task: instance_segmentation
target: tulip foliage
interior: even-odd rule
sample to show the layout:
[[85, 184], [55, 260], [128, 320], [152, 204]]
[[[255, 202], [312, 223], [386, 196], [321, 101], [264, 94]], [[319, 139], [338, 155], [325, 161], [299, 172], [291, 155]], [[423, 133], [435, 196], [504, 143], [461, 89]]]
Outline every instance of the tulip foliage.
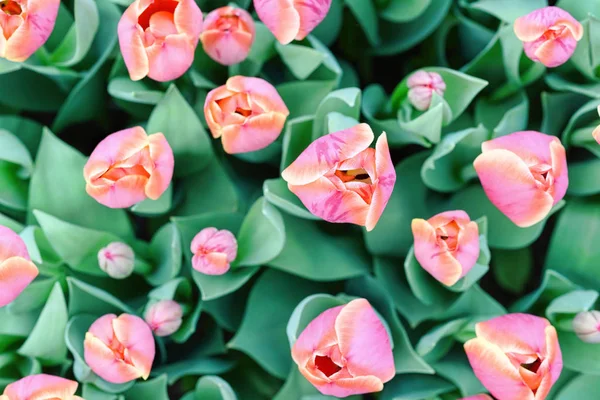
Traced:
[[600, 216], [600, 0], [0, 0], [0, 274], [0, 400], [58, 399], [63, 400], [319, 400], [339, 398], [393, 400], [596, 400], [600, 370], [600, 246], [596, 245]]

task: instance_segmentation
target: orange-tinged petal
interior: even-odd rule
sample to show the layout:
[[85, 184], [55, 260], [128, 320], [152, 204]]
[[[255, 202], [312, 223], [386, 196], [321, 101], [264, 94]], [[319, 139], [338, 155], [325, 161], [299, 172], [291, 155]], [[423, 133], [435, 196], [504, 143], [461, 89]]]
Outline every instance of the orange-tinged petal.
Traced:
[[128, 208], [146, 199], [145, 189], [148, 182], [148, 178], [137, 175], [132, 175], [124, 177], [113, 183], [105, 185], [97, 186], [89, 184], [86, 185], [86, 190], [88, 194], [101, 204], [111, 208]]
[[353, 157], [367, 148], [374, 139], [374, 135], [369, 125], [363, 123], [348, 129], [326, 135], [316, 140], [307, 147], [294, 162], [281, 173], [283, 179], [292, 185], [305, 185], [318, 179], [331, 169], [339, 162]]
[[479, 229], [477, 223], [472, 221], [465, 225], [464, 225], [462, 230], [459, 234], [458, 243], [458, 247], [456, 251], [455, 258], [460, 264], [462, 268], [461, 278], [467, 275], [475, 265], [479, 257], [480, 252], [479, 233]]
[[25, 259], [30, 261], [30, 259], [26, 245], [22, 238], [12, 230], [4, 226], [0, 225], [0, 262], [1, 262], [11, 257], [20, 257]]
[[499, 137], [482, 143], [482, 152], [486, 152], [499, 149], [507, 150], [515, 154], [520, 158], [528, 165], [533, 165], [539, 163], [551, 164], [552, 160], [550, 145], [553, 141], [559, 141], [556, 137], [551, 135], [547, 135], [536, 131], [522, 131]]
[[339, 398], [343, 398], [348, 396], [379, 392], [383, 389], [383, 382], [377, 376], [359, 376], [355, 377], [338, 379], [330, 383], [322, 385], [315, 385], [316, 388], [323, 394]]
[[298, 13], [300, 20], [300, 25], [297, 33], [295, 37], [296, 40], [302, 40], [315, 28], [321, 23], [326, 16], [330, 8], [332, 0], [294, 0], [294, 5]]
[[154, 168], [146, 185], [145, 192], [148, 198], [156, 200], [166, 191], [172, 179], [174, 170], [174, 153], [163, 133], [156, 133], [148, 136], [150, 158], [154, 164]]
[[152, 45], [146, 49], [149, 63], [149, 70], [148, 75], [150, 78], [160, 82], [167, 82], [179, 78], [191, 67], [194, 57], [195, 46], [185, 34], [168, 35], [162, 43]]
[[0, 399], [13, 400], [38, 400], [55, 399], [66, 400], [77, 399], [77, 396], [73, 397], [78, 387], [78, 382], [51, 375], [43, 374], [39, 374], [26, 377], [8, 385], [5, 389], [4, 394]]
[[112, 324], [115, 336], [128, 352], [134, 367], [139, 371], [140, 375], [143, 379], [147, 379], [150, 373], [155, 354], [155, 344], [151, 329], [144, 320], [139, 317], [128, 314], [123, 314], [112, 321]]
[[569, 29], [578, 40], [582, 37], [583, 29], [580, 23], [576, 20], [566, 11], [558, 7], [551, 6], [538, 9], [524, 16], [518, 18], [514, 24], [514, 31], [516, 35], [521, 41], [528, 42], [534, 41], [544, 34], [548, 30], [553, 27], [564, 25]]
[[118, 34], [120, 47], [123, 58], [132, 80], [136, 81], [141, 79], [148, 75], [150, 69], [148, 57], [144, 46], [143, 39], [144, 32], [138, 24], [138, 5], [135, 1], [127, 9], [121, 18], [118, 25]]
[[296, 8], [293, 0], [254, 0], [254, 7], [260, 19], [274, 35], [281, 44], [287, 44], [293, 41], [299, 33], [301, 26], [300, 15]]
[[266, 81], [260, 78], [237, 76], [233, 76], [226, 81], [226, 86], [229, 91], [235, 93], [244, 93], [248, 94], [252, 103], [257, 103], [260, 108], [265, 111], [273, 111], [281, 113], [287, 117], [289, 115], [289, 111], [281, 97], [273, 85]]
[[230, 267], [230, 263], [234, 261], [237, 256], [238, 245], [235, 237], [229, 230], [219, 230], [213, 227], [202, 229], [194, 238], [191, 244], [191, 250], [194, 255], [192, 259], [192, 264], [193, 268], [202, 273], [209, 275], [221, 275], [227, 272]]
[[0, 307], [5, 306], [15, 300], [31, 282], [35, 279], [39, 272], [37, 267], [29, 260], [18, 256], [14, 256], [0, 262]]
[[[333, 345], [337, 343], [337, 336], [335, 328], [336, 319], [345, 306], [338, 306], [327, 310], [323, 312], [309, 323], [306, 327], [300, 334], [297, 339], [292, 348], [292, 357], [295, 363], [299, 366], [301, 370], [308, 364], [309, 360], [313, 358], [315, 350], [325, 348]], [[305, 374], [312, 375], [308, 370]], [[318, 383], [324, 383], [321, 378]]]
[[396, 180], [396, 172], [392, 161], [386, 134], [384, 132], [378, 139], [376, 145], [375, 156], [377, 183], [372, 197], [370, 206], [365, 225], [367, 231], [373, 230], [386, 207], [394, 188]]
[[497, 346], [505, 353], [534, 354], [534, 353], [546, 355], [546, 328], [551, 325], [546, 319], [532, 315], [516, 313], [497, 317], [487, 321], [476, 324], [476, 329], [477, 337], [481, 338]]
[[201, 11], [197, 4], [194, 0], [179, 0], [179, 3], [175, 10], [174, 19], [175, 24], [179, 33], [185, 34], [193, 47], [195, 48], [196, 46], [203, 28], [203, 16]]
[[435, 229], [439, 228], [453, 221], [457, 221], [461, 226], [470, 223], [470, 218], [467, 213], [463, 210], [452, 210], [443, 212], [436, 215], [426, 221]]
[[520, 227], [527, 227], [538, 223], [548, 215], [554, 203], [554, 199], [548, 193], [537, 187], [536, 182], [527, 165], [518, 155], [510, 151], [502, 149], [486, 151], [475, 159], [474, 165], [487, 196], [492, 203], [515, 224]]
[[276, 140], [282, 132], [286, 119], [286, 115], [276, 112], [271, 112], [247, 118], [245, 124], [239, 125], [232, 125], [223, 129], [222, 139], [223, 149], [229, 154], [245, 153], [259, 150], [268, 146]]
[[254, 40], [254, 36], [247, 32], [238, 31], [226, 32], [225, 33], [219, 30], [211, 30], [202, 32], [201, 40], [205, 51], [213, 60], [227, 66], [237, 64], [241, 62], [247, 58]]
[[467, 356], [475, 374], [480, 381], [493, 396], [499, 400], [535, 400], [533, 392], [523, 381], [517, 370], [513, 365], [509, 359], [499, 347], [480, 338], [476, 338], [468, 341], [464, 346]]
[[462, 400], [493, 400], [489, 395], [485, 394], [481, 394], [473, 396], [472, 396], [465, 398], [459, 399]]
[[565, 195], [567, 191], [569, 182], [567, 165], [566, 152], [564, 147], [558, 138], [555, 138], [550, 144], [550, 148], [552, 171], [554, 182], [551, 194], [554, 200], [554, 204], [557, 204]]
[[142, 375], [138, 369], [120, 359], [116, 358], [114, 352], [104, 343], [92, 334], [87, 332], [84, 343], [84, 356], [86, 363], [92, 370], [96, 374], [106, 381], [117, 384], [125, 383], [139, 378]]
[[356, 299], [344, 306], [335, 322], [335, 330], [337, 334], [338, 344], [341, 353], [346, 362], [346, 367], [352, 376], [374, 376], [384, 383], [392, 379], [395, 375], [395, 368], [389, 335], [385, 327], [372, 307], [366, 299]]
[[567, 62], [574, 52], [578, 42], [570, 35], [570, 32], [566, 31], [562, 36], [556, 39], [537, 42], [533, 46], [525, 45], [526, 54], [534, 61], [538, 61], [547, 67], [551, 68], [559, 66]]

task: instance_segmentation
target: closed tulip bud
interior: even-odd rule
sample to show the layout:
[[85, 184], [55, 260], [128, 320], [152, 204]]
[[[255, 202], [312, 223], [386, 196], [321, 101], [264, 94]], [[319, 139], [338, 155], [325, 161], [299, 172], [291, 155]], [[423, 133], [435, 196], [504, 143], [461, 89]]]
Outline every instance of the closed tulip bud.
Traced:
[[230, 263], [234, 261], [237, 256], [238, 245], [235, 237], [229, 230], [219, 230], [213, 227], [209, 227], [202, 230], [194, 237], [191, 246], [191, 250], [194, 255], [192, 259], [192, 265], [195, 270], [207, 275], [221, 275], [226, 273], [230, 268]]
[[45, 399], [52, 400], [84, 400], [80, 397], [75, 395], [78, 387], [78, 382], [51, 375], [43, 374], [39, 374], [26, 377], [8, 385], [0, 396], [0, 400], [41, 400]]
[[418, 71], [409, 76], [407, 83], [409, 89], [408, 96], [410, 103], [417, 109], [421, 111], [427, 110], [431, 104], [433, 92], [435, 92], [442, 97], [446, 89], [446, 85], [440, 74], [434, 72]]
[[180, 304], [172, 300], [161, 300], [149, 306], [146, 311], [144, 318], [156, 336], [162, 337], [170, 335], [174, 333], [180, 328], [182, 324], [183, 310]]
[[232, 65], [242, 62], [248, 55], [255, 37], [255, 26], [254, 21], [249, 13], [244, 9], [228, 6], [216, 9], [208, 14], [204, 22], [204, 29], [200, 38], [202, 42], [205, 52], [214, 60], [223, 65]]
[[23, 291], [37, 276], [39, 272], [37, 267], [30, 261], [30, 257], [26, 245], [20, 236], [7, 227], [0, 226], [0, 307], [3, 307], [15, 300]]
[[532, 61], [539, 62], [548, 67], [556, 67], [566, 62], [574, 52], [578, 42], [583, 36], [584, 31], [582, 25], [566, 11], [558, 7], [551, 6], [539, 9], [517, 19], [514, 24], [514, 31], [517, 37], [523, 42], [525, 53]]
[[600, 343], [600, 311], [592, 311], [579, 312], [573, 321], [573, 330], [582, 341], [588, 343]]
[[123, 279], [128, 277], [133, 273], [135, 261], [135, 255], [131, 247], [124, 243], [120, 242], [113, 242], [98, 252], [98, 260], [100, 268], [111, 277], [115, 279]]

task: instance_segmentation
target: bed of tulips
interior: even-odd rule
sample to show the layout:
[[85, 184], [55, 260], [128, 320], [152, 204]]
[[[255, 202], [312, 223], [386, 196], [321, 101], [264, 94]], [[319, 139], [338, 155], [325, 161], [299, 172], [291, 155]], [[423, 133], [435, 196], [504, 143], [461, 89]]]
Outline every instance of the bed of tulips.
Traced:
[[98, 400], [312, 400], [334, 398], [397, 400], [593, 400], [600, 391], [600, 248], [597, 244], [600, 221], [600, 0], [1, 0], [0, 11], [0, 400], [73, 399]]

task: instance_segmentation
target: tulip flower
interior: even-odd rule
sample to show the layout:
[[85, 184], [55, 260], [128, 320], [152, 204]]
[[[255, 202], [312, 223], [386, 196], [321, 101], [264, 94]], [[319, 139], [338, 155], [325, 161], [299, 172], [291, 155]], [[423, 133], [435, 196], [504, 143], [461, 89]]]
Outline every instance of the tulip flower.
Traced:
[[415, 257], [421, 266], [437, 280], [447, 286], [452, 286], [468, 273], [476, 263], [480, 253], [478, 224], [470, 219], [465, 211], [449, 211], [438, 214], [428, 220], [418, 219], [413, 219], [412, 228], [414, 239], [414, 251]]
[[172, 150], [163, 134], [159, 133], [148, 135], [142, 127], [135, 127], [111, 134], [98, 144], [84, 167], [84, 176], [87, 184], [86, 189], [87, 193], [97, 201], [105, 206], [113, 208], [127, 208], [147, 198], [156, 200], [165, 192], [171, 181], [174, 168], [174, 158]]
[[477, 395], [464, 398], [460, 400], [493, 400], [489, 395], [485, 394], [481, 394]]
[[383, 385], [395, 376], [395, 366], [389, 337], [385, 327], [367, 300], [363, 299], [356, 299], [345, 305], [329, 309], [317, 316], [300, 334], [292, 349], [292, 357], [302, 375], [323, 394], [338, 397], [342, 397], [382, 391]]
[[85, 361], [92, 371], [106, 381], [117, 384], [129, 382], [138, 378], [147, 379], [150, 373], [155, 354], [155, 344], [151, 329], [141, 317], [128, 314], [122, 314], [118, 317], [113, 314], [107, 314], [96, 320], [91, 326], [86, 334], [84, 344], [84, 355]]
[[145, 314], [144, 318], [154, 333], [160, 337], [168, 336], [176, 332], [180, 328], [182, 324], [183, 310], [180, 304], [172, 300], [161, 300], [149, 306]]
[[600, 311], [589, 311], [581, 312], [573, 319], [573, 330], [582, 341], [588, 343], [593, 343], [595, 344], [600, 343]]
[[235, 237], [229, 230], [219, 230], [213, 227], [202, 229], [193, 239], [191, 245], [191, 250], [194, 255], [192, 259], [192, 265], [195, 270], [207, 275], [221, 275], [226, 273], [230, 268], [230, 263], [234, 261], [237, 256], [238, 245]]
[[59, 400], [84, 400], [80, 397], [75, 395], [78, 387], [78, 382], [50, 375], [43, 374], [39, 374], [26, 377], [8, 385], [0, 396], [0, 400], [42, 400], [46, 399], [50, 400], [54, 399]]
[[442, 97], [446, 89], [446, 85], [440, 74], [434, 72], [418, 71], [409, 76], [407, 83], [409, 89], [408, 96], [409, 101], [417, 110], [424, 111], [428, 109], [431, 103], [433, 92], [435, 92]]
[[474, 161], [474, 165], [484, 190], [492, 203], [514, 223], [520, 227], [529, 227], [543, 220], [549, 213], [553, 206], [563, 198], [567, 190], [568, 184], [568, 174], [565, 150], [560, 141], [557, 137], [533, 131], [523, 131], [500, 137], [482, 143], [482, 154]]
[[115, 279], [124, 279], [128, 277], [133, 273], [135, 261], [135, 255], [133, 249], [125, 243], [117, 242], [113, 242], [98, 252], [98, 260], [100, 268], [111, 277]]
[[295, 40], [303, 40], [309, 33], [321, 23], [328, 13], [332, 0], [254, 0], [254, 6], [259, 17], [280, 43], [285, 45]]
[[205, 101], [204, 110], [206, 120], [211, 133], [214, 138], [221, 138], [223, 147], [226, 153], [232, 154], [252, 152], [265, 148], [276, 140], [280, 135], [289, 112], [285, 104], [274, 87], [264, 79], [235, 76], [228, 79], [226, 84], [209, 92]]
[[148, 76], [154, 80], [164, 82], [179, 78], [191, 67], [194, 58], [194, 54], [202, 29], [202, 12], [194, 0], [135, 0], [127, 9], [118, 24], [118, 34], [121, 51], [131, 79], [136, 81]]
[[566, 11], [558, 7], [548, 6], [534, 11], [517, 19], [514, 24], [514, 31], [519, 40], [523, 42], [526, 55], [533, 61], [541, 63], [547, 67], [556, 67], [566, 62], [574, 52], [578, 41], [583, 37], [583, 26]]
[[203, 45], [205, 52], [214, 60], [223, 65], [231, 65], [239, 63], [246, 59], [252, 46], [255, 36], [255, 26], [254, 21], [249, 13], [243, 9], [229, 6], [225, 6], [217, 9], [209, 13], [204, 22], [204, 29], [200, 39]]
[[35, 279], [38, 274], [38, 268], [31, 262], [27, 248], [23, 240], [14, 232], [8, 228], [0, 225], [0, 307], [4, 307], [16, 299], [31, 282]]
[[56, 21], [61, 0], [2, 0], [0, 4], [0, 57], [16, 62], [21, 62], [26, 60], [42, 46], [49, 38], [54, 28]]
[[[599, 124], [594, 130], [592, 134], [593, 138], [595, 139], [598, 144], [600, 144], [600, 126]], [[600, 114], [600, 104], [597, 109], [599, 116]]]
[[385, 208], [393, 190], [396, 178], [396, 173], [391, 159], [386, 134], [382, 134], [377, 141], [375, 149], [368, 147], [374, 141], [374, 135], [368, 124], [360, 124], [351, 128], [323, 136], [311, 143], [289, 167], [282, 172], [282, 177], [288, 184], [288, 188], [298, 197], [311, 213], [329, 222], [336, 223], [351, 223], [363, 226], [369, 231], [374, 228]]
[[464, 346], [470, 363], [476, 376], [491, 394], [498, 400], [544, 400], [561, 373], [563, 363], [556, 330], [546, 319], [528, 314], [509, 314], [476, 324], [476, 333], [477, 337], [466, 342]]

